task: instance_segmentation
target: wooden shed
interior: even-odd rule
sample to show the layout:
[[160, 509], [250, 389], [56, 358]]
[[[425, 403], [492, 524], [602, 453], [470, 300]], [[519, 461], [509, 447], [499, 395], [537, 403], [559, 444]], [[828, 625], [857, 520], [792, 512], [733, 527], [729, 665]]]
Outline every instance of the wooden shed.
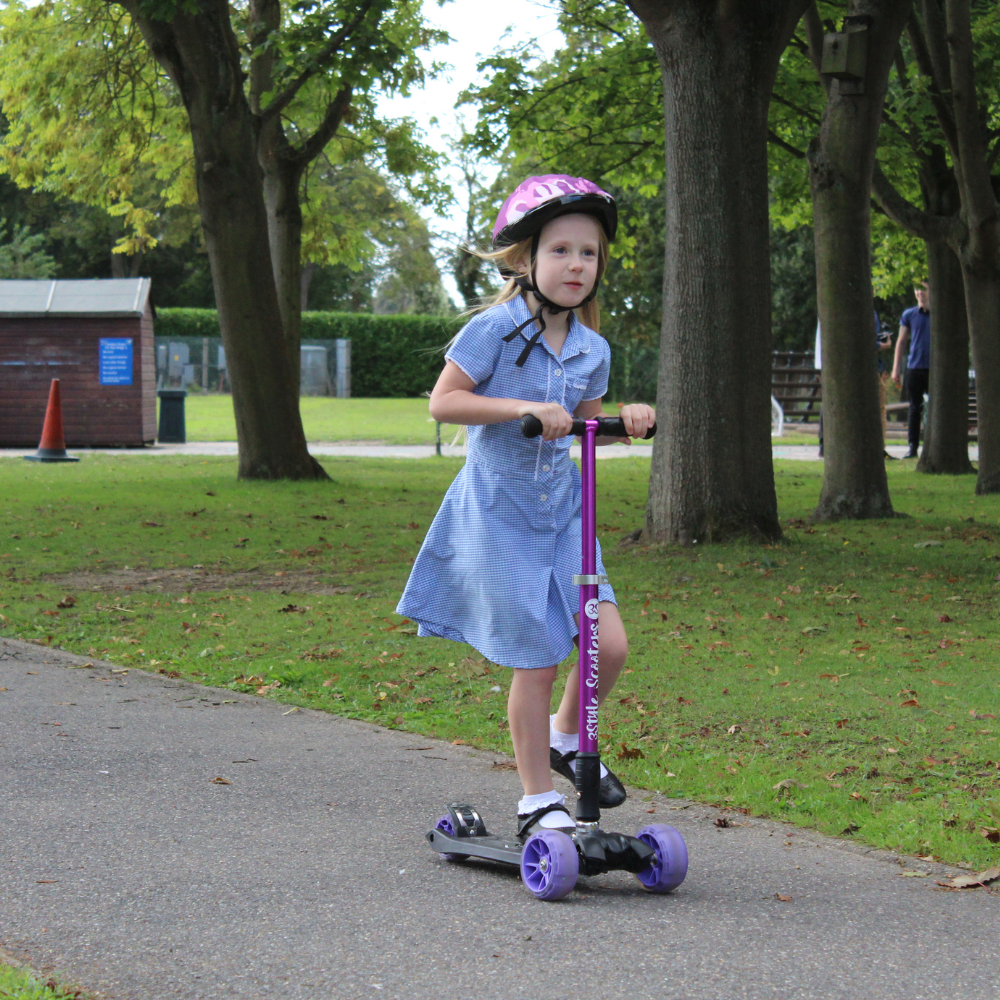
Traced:
[[156, 381], [152, 308], [149, 300], [150, 278], [128, 279], [60, 280], [0, 280], [0, 447], [34, 447], [38, 444], [52, 378], [60, 378], [66, 444], [70, 447], [140, 446], [154, 442], [156, 435]]

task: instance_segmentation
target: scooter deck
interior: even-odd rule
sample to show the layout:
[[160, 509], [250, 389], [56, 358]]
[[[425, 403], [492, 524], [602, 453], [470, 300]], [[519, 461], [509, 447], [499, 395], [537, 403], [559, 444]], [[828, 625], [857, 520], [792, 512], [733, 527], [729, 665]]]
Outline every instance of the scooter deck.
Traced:
[[425, 836], [433, 849], [439, 853], [487, 859], [516, 867], [520, 867], [522, 848], [521, 844], [515, 837], [510, 839], [495, 835], [455, 836], [440, 830], [431, 830]]
[[[517, 839], [489, 834], [479, 814], [469, 805], [456, 803], [448, 806], [453, 833], [436, 828], [425, 835], [430, 845], [437, 853], [481, 858], [520, 867], [522, 846]], [[623, 870], [636, 874], [646, 871], [655, 860], [655, 851], [643, 841], [631, 836], [594, 829], [577, 829], [567, 832], [576, 845], [579, 858], [581, 875], [592, 876], [615, 870]]]

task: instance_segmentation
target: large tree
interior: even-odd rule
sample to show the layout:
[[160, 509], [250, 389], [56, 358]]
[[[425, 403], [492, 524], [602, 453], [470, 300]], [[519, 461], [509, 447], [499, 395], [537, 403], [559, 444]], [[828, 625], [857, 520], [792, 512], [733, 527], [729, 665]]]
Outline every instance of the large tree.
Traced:
[[[970, 0], [919, 0], [919, 16], [910, 20], [908, 33], [923, 85], [930, 97], [954, 172], [959, 205], [956, 211], [954, 194], [918, 208], [883, 177], [876, 173], [876, 194], [883, 209], [901, 224], [938, 246], [945, 245], [957, 255], [963, 278], [968, 327], [976, 373], [979, 444], [979, 464], [976, 493], [1000, 492], [1000, 202], [997, 194], [1000, 178], [993, 176], [1000, 150], [1000, 133], [994, 125], [1000, 97], [996, 83], [996, 62], [1000, 49], [1000, 22], [995, 8], [976, 5], [974, 20]], [[954, 267], [942, 249], [938, 252], [939, 270]], [[952, 379], [958, 389], [957, 361], [952, 359]], [[939, 163], [939, 171], [946, 176], [947, 163]]]
[[[822, 329], [825, 459], [822, 491], [814, 516], [818, 519], [885, 517], [893, 515], [884, 465], [874, 353], [873, 300], [871, 277], [870, 195], [878, 136], [888, 78], [897, 42], [909, 11], [911, 0], [850, 0], [845, 26], [867, 39], [867, 55], [858, 81], [826, 78], [827, 100], [819, 132], [808, 149], [816, 241], [818, 310]], [[813, 6], [812, 51], [822, 45], [822, 30]], [[841, 45], [851, 37], [845, 33]]]
[[[303, 222], [301, 199], [310, 167], [331, 168], [327, 147], [349, 119], [356, 124], [340, 144], [362, 146], [380, 126], [358, 128], [359, 119], [372, 123], [370, 90], [380, 87], [403, 89], [423, 76], [414, 49], [437, 36], [423, 27], [418, 0], [373, 0], [311, 4], [283, 14], [277, 2], [237, 8], [209, 0], [186, 3], [125, 1], [121, 27], [109, 13], [117, 8], [89, 3], [86, 11], [49, 4], [36, 11], [21, 9], [21, 24], [56, 12], [55, 28], [103, 20], [96, 45], [108, 71], [101, 78], [69, 72], [86, 99], [70, 103], [74, 114], [90, 112], [110, 95], [115, 115], [89, 115], [100, 121], [79, 167], [63, 135], [61, 155], [66, 168], [56, 177], [47, 164], [34, 168], [50, 185], [81, 177], [117, 210], [132, 213], [139, 241], [153, 232], [153, 213], [143, 212], [130, 188], [101, 185], [111, 163], [115, 178], [130, 178], [138, 164], [161, 181], [175, 176], [183, 194], [183, 177], [193, 178], [233, 387], [242, 477], [291, 478], [326, 476], [307, 452], [298, 411], [298, 370]], [[406, 124], [380, 128], [389, 168], [413, 174], [426, 159]], [[38, 140], [39, 125], [67, 112], [59, 94], [49, 103], [62, 110], [48, 116], [23, 115], [11, 130]], [[43, 103], [48, 95], [28, 70], [4, 91]], [[22, 30], [16, 37], [22, 46], [34, 44], [40, 59], [53, 59], [52, 38]], [[19, 182], [30, 181], [19, 149], [8, 146], [8, 168], [21, 166]], [[166, 75], [162, 81], [148, 70], [150, 54]], [[93, 46], [84, 46], [61, 57], [93, 56]], [[324, 239], [336, 246], [342, 234], [334, 228]], [[5, 17], [5, 44], [15, 25]], [[137, 26], [146, 45], [130, 35]], [[183, 118], [170, 113], [178, 104]], [[130, 127], [115, 130], [123, 118]], [[121, 146], [121, 131], [131, 145]], [[181, 133], [186, 141], [169, 143]]]
[[722, 0], [630, 0], [629, 5], [646, 28], [659, 62], [664, 96], [666, 235], [658, 407], [660, 430], [654, 448], [646, 531], [652, 539], [688, 544], [746, 533], [769, 539], [780, 538], [770, 448], [771, 339], [767, 169], [768, 106], [779, 60], [807, 4], [803, 0], [726, 2]]

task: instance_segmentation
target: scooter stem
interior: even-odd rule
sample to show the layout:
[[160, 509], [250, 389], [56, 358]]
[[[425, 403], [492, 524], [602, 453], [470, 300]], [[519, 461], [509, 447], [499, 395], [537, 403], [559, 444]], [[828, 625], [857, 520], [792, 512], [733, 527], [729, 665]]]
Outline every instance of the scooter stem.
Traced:
[[582, 483], [581, 516], [582, 551], [579, 614], [579, 700], [578, 715], [579, 749], [576, 761], [576, 786], [579, 796], [576, 818], [578, 823], [597, 823], [600, 817], [599, 803], [600, 763], [598, 748], [598, 668], [599, 654], [598, 613], [599, 609], [596, 550], [596, 499], [595, 440], [599, 424], [597, 420], [586, 420], [582, 439], [581, 479]]

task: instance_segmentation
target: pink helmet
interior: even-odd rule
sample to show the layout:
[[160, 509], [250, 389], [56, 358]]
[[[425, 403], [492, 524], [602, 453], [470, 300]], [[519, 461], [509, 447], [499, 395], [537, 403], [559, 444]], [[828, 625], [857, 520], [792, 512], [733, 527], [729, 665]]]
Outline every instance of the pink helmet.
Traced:
[[559, 216], [574, 213], [589, 214], [598, 220], [609, 240], [614, 240], [617, 226], [617, 211], [614, 198], [587, 179], [558, 174], [531, 176], [523, 181], [506, 200], [501, 208], [493, 230], [493, 246], [497, 248], [510, 245], [537, 234], [546, 223]]

